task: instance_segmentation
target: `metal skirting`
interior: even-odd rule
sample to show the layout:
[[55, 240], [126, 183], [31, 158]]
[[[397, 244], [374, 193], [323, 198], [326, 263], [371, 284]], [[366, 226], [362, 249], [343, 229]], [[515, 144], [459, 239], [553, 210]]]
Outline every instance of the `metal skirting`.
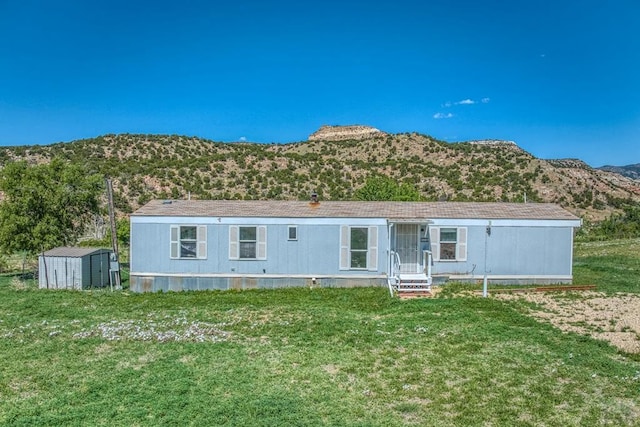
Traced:
[[297, 287], [305, 287], [312, 288], [316, 287], [333, 288], [367, 287], [376, 286], [386, 286], [386, 278], [372, 277], [323, 277], [319, 278], [309, 277], [292, 277], [234, 276], [230, 277], [220, 276], [210, 277], [179, 276], [173, 275], [169, 276], [155, 275], [151, 276], [137, 275], [130, 275], [130, 291], [138, 293], [149, 292], [169, 292], [205, 290], [224, 290], [271, 289]]

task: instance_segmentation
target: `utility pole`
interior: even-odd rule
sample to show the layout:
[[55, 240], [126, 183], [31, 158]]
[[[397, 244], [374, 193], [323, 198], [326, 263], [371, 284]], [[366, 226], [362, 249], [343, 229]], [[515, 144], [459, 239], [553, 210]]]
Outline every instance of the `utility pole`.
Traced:
[[115, 214], [114, 209], [112, 183], [110, 179], [108, 178], [105, 179], [106, 185], [109, 216], [111, 233], [111, 239], [113, 254], [110, 263], [110, 278], [113, 277], [113, 282], [110, 284], [113, 291], [114, 281], [116, 289], [121, 290], [121, 280], [119, 264], [118, 245], [116, 230]]

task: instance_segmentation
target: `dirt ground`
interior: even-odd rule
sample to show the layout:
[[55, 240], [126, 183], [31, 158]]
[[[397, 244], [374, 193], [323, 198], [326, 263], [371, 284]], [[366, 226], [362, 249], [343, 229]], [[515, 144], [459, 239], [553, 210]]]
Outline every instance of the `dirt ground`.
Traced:
[[528, 292], [524, 293], [497, 293], [490, 296], [498, 299], [509, 300], [515, 300], [522, 299], [535, 305], [528, 308], [529, 314], [537, 319], [549, 322], [563, 331], [570, 331], [591, 336], [597, 339], [605, 340], [627, 353], [640, 353], [640, 295], [634, 294], [617, 294], [613, 296], [595, 292]]

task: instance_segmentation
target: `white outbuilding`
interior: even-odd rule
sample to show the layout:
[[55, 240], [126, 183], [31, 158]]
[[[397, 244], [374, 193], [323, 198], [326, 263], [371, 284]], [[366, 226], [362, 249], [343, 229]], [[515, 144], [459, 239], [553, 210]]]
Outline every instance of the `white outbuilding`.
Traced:
[[78, 290], [108, 286], [110, 282], [110, 263], [112, 250], [108, 249], [85, 247], [58, 247], [45, 252], [39, 256], [39, 288], [50, 289], [71, 289]]

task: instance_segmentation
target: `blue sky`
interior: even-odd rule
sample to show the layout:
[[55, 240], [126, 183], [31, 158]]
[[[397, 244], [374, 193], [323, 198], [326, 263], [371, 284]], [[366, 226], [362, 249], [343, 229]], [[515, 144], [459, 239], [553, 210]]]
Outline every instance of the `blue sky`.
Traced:
[[593, 166], [640, 163], [640, 1], [486, 0], [268, 1], [248, 0], [208, 1], [60, 0], [54, 1], [0, 0], [0, 145], [46, 144], [114, 133], [151, 133], [193, 135], [220, 141], [292, 142], [304, 140], [322, 124], [367, 124], [391, 133], [419, 131], [450, 142], [477, 139], [510, 139], [540, 158], [578, 157]]

